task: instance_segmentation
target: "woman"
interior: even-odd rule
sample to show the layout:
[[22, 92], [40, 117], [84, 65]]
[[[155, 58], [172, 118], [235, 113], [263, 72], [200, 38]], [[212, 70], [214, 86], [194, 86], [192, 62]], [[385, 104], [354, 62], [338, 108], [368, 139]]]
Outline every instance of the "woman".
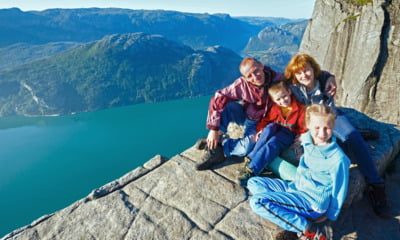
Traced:
[[285, 78], [289, 81], [292, 92], [299, 101], [306, 105], [314, 103], [321, 103], [329, 105], [335, 108], [338, 113], [335, 124], [334, 134], [338, 140], [339, 144], [348, 157], [356, 162], [368, 185], [369, 194], [371, 198], [374, 211], [379, 216], [386, 218], [390, 217], [390, 209], [386, 197], [384, 181], [379, 175], [368, 147], [358, 130], [352, 124], [340, 109], [334, 107], [333, 95], [331, 93], [331, 89], [325, 89], [325, 84], [328, 78], [333, 76], [329, 73], [321, 70], [317, 62], [310, 56], [306, 54], [296, 54], [291, 59], [285, 70]]

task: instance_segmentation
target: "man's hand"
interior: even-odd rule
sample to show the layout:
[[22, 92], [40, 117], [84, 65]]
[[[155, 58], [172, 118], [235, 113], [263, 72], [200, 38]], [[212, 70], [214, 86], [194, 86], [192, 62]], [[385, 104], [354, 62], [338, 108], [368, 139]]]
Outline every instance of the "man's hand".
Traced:
[[327, 93], [328, 94], [332, 97], [334, 97], [336, 93], [337, 86], [336, 81], [334, 76], [330, 76], [327, 80], [326, 82], [325, 89], [326, 90], [328, 90]]
[[210, 150], [216, 148], [219, 141], [219, 131], [217, 130], [210, 130], [207, 137], [207, 145]]

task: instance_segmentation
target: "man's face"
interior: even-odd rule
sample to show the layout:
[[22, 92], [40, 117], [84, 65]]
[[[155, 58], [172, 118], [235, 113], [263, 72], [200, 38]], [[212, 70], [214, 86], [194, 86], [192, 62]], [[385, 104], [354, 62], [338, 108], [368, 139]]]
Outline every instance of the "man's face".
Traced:
[[264, 84], [265, 80], [265, 76], [264, 71], [263, 72], [264, 67], [261, 63], [253, 62], [241, 67], [240, 71], [243, 76], [245, 79], [247, 81], [252, 84], [257, 86], [261, 86]]
[[289, 107], [291, 103], [291, 91], [286, 89], [283, 89], [276, 92], [270, 94], [272, 100], [281, 107]]

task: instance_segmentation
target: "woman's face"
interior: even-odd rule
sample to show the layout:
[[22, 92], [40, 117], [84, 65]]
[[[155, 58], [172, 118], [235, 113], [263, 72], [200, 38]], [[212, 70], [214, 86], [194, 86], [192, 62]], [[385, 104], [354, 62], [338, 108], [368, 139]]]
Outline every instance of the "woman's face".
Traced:
[[312, 114], [309, 121], [308, 128], [310, 132], [313, 139], [313, 141], [315, 145], [324, 145], [329, 143], [333, 133], [334, 124], [333, 120], [326, 115], [320, 115]]
[[306, 66], [303, 70], [295, 73], [295, 76], [298, 82], [303, 85], [308, 89], [306, 90], [311, 90], [315, 87], [314, 71], [310, 64], [308, 62]]

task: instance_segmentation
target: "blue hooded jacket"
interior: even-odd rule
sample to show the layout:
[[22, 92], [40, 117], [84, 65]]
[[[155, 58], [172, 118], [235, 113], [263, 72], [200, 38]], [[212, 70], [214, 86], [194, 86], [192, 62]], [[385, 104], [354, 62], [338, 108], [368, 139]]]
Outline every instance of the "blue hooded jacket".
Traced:
[[295, 191], [302, 191], [308, 196], [314, 210], [323, 213], [331, 220], [336, 220], [339, 214], [346, 197], [348, 186], [350, 161], [336, 142], [336, 138], [332, 136], [331, 143], [317, 146], [313, 144], [312, 136], [309, 131], [302, 135], [302, 143], [304, 150], [304, 154], [301, 159], [297, 170], [295, 180], [288, 186]]

